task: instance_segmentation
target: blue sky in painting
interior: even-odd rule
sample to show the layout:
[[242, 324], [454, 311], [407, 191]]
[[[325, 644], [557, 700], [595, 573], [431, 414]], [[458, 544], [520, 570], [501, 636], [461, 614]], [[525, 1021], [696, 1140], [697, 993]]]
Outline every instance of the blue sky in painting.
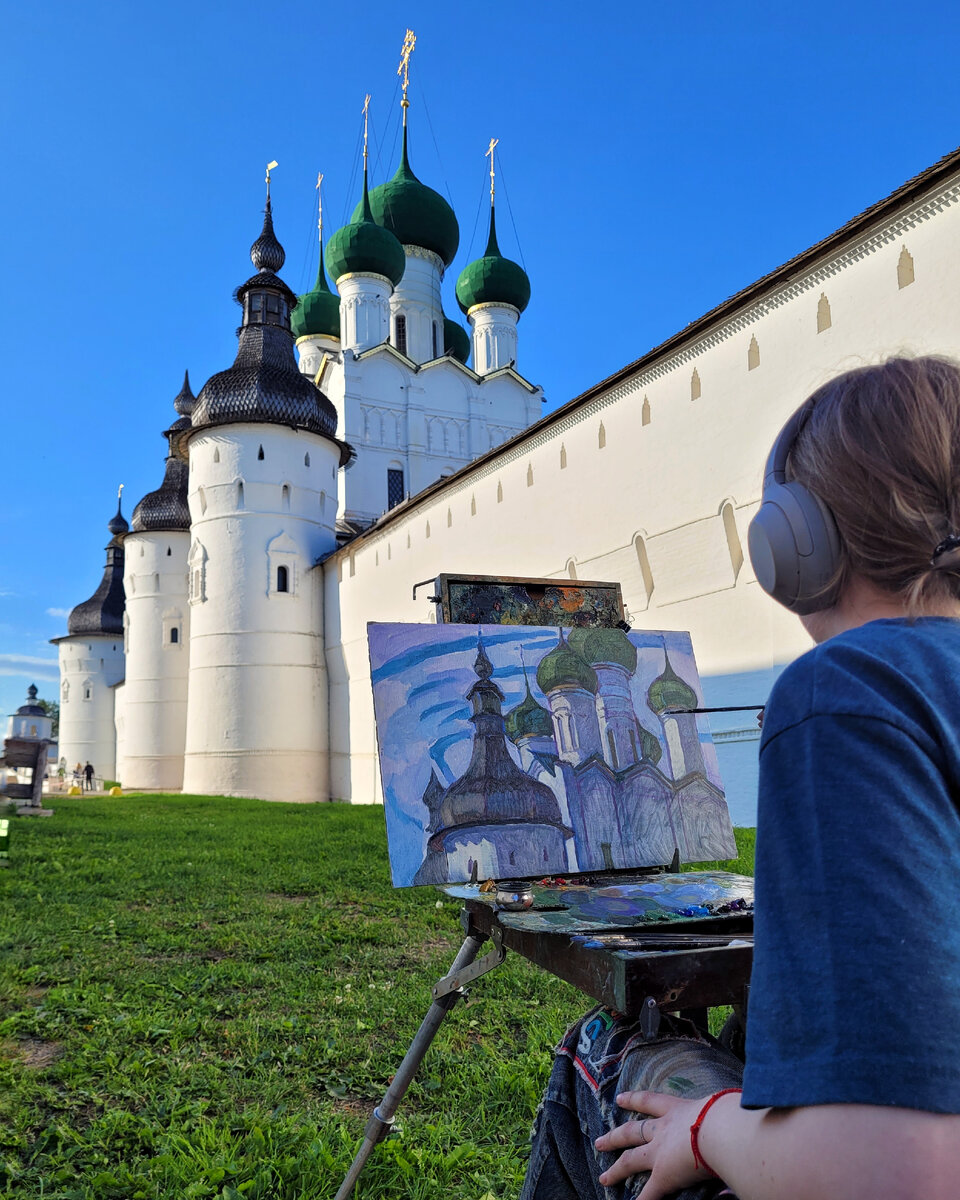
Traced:
[[[382, 781], [393, 879], [396, 886], [408, 885], [422, 860], [426, 840], [422, 797], [432, 771], [445, 787], [461, 776], [469, 762], [472, 744], [471, 706], [465, 698], [477, 677], [474, 670], [478, 632], [494, 668], [493, 678], [504, 694], [504, 714], [523, 699], [526, 686], [519, 648], [527, 665], [526, 676], [535, 699], [545, 708], [550, 707], [536, 683], [536, 668], [541, 658], [557, 644], [558, 630], [511, 626], [484, 626], [466, 633], [463, 626], [371, 623], [368, 630]], [[628, 636], [641, 653], [632, 685], [637, 716], [657, 737], [662, 734], [657, 720], [645, 706], [646, 690], [663, 669], [665, 643], [674, 669], [703, 699], [688, 633], [634, 631]], [[705, 721], [700, 724], [708, 773], [715, 783], [721, 781]]]

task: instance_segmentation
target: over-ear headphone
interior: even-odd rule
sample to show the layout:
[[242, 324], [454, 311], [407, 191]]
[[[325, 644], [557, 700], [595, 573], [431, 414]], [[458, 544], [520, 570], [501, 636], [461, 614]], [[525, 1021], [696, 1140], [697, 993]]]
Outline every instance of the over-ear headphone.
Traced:
[[824, 502], [800, 482], [786, 482], [786, 464], [791, 448], [813, 409], [804, 404], [788, 421], [774, 442], [764, 472], [761, 506], [749, 525], [748, 538], [749, 555], [758, 581], [765, 592], [793, 612], [802, 615], [829, 608], [836, 600], [836, 590], [828, 586], [839, 565], [841, 543], [834, 517]]

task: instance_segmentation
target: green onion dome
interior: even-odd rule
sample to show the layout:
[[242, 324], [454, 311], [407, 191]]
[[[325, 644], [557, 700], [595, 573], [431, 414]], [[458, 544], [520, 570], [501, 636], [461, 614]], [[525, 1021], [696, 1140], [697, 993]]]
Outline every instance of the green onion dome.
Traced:
[[597, 677], [592, 667], [571, 648], [565, 640], [561, 629], [557, 646], [541, 659], [537, 669], [537, 683], [543, 693], [547, 694], [560, 687], [577, 687], [595, 693], [598, 686]]
[[444, 316], [443, 326], [444, 334], [444, 353], [450, 355], [465, 365], [468, 361], [471, 349], [471, 340], [469, 335], [458, 322]]
[[611, 664], [620, 666], [631, 675], [635, 672], [637, 664], [637, 650], [622, 630], [615, 628], [576, 628], [570, 631], [568, 639], [569, 646], [583, 657], [585, 661], [594, 666], [601, 664]]
[[[400, 164], [393, 178], [373, 189], [369, 198], [373, 216], [377, 223], [392, 233], [401, 244], [421, 247], [437, 254], [447, 267], [452, 261], [459, 245], [459, 226], [452, 208], [440, 194], [424, 184], [414, 174], [408, 159], [407, 130], [404, 125]], [[357, 221], [361, 211], [359, 204], [351, 219]]]
[[321, 247], [319, 268], [316, 281], [311, 291], [298, 297], [297, 305], [291, 314], [291, 329], [296, 338], [309, 335], [321, 335], [340, 338], [340, 312], [339, 297], [332, 293], [327, 282], [324, 267], [324, 255]]
[[519, 264], [502, 256], [497, 243], [495, 224], [495, 210], [491, 204], [489, 236], [487, 246], [482, 257], [467, 265], [461, 273], [456, 286], [456, 298], [461, 309], [465, 314], [475, 305], [486, 303], [507, 304], [522, 312], [530, 301], [531, 289], [528, 276]]
[[655, 765], [660, 761], [663, 751], [660, 743], [654, 734], [638, 723], [637, 727], [639, 731], [642, 755], [643, 759], [651, 762]]
[[648, 688], [648, 705], [653, 712], [659, 715], [666, 709], [691, 709], [697, 707], [698, 701], [696, 694], [692, 688], [677, 676], [665, 652], [665, 667], [663, 672]]
[[536, 701], [531, 692], [528, 684], [525, 698], [505, 715], [505, 731], [508, 738], [515, 742], [524, 737], [553, 737], [553, 721], [548, 711]]
[[350, 224], [343, 227], [330, 238], [326, 250], [326, 259], [331, 275], [336, 281], [349, 273], [384, 275], [395, 287], [403, 276], [406, 260], [402, 245], [390, 230], [375, 222], [371, 207], [371, 199], [367, 185], [366, 170], [364, 174], [363, 196]]

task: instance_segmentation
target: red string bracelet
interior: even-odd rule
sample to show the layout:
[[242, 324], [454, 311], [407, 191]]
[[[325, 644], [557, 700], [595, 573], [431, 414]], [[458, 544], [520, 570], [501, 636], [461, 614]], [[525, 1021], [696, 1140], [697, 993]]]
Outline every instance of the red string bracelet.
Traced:
[[742, 1088], [726, 1088], [710, 1096], [703, 1105], [695, 1121], [690, 1128], [690, 1140], [694, 1161], [695, 1168], [701, 1168], [716, 1178], [717, 1173], [707, 1164], [700, 1152], [698, 1142], [698, 1135], [706, 1114], [714, 1103], [723, 1096], [734, 1093], [742, 1093]]

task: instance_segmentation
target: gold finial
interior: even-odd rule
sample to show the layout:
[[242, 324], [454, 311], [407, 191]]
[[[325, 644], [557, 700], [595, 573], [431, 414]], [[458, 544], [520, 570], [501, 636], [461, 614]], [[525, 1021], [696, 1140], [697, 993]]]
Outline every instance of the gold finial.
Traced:
[[319, 241], [322, 249], [322, 193], [321, 188], [323, 177], [323, 173], [318, 173], [316, 187], [318, 194], [318, 229]]
[[118, 506], [122, 499], [122, 492], [125, 486], [122, 482], [118, 488]]
[[266, 180], [265, 178], [266, 185], [267, 203], [269, 206], [270, 198], [270, 179], [271, 171], [277, 167], [279, 163], [275, 160], [273, 160], [266, 165]]
[[366, 171], [367, 167], [368, 145], [368, 123], [369, 107], [371, 99], [371, 94], [367, 93], [365, 97], [363, 108], [364, 124], [364, 135], [363, 150], [364, 170]]
[[485, 153], [485, 156], [489, 156], [490, 160], [490, 191], [491, 207], [494, 203], [495, 185], [494, 151], [499, 139], [491, 138], [488, 149]]
[[402, 46], [400, 63], [396, 74], [402, 76], [402, 95], [401, 104], [403, 111], [403, 122], [406, 126], [406, 111], [409, 106], [409, 102], [407, 98], [407, 92], [409, 80], [409, 61], [416, 44], [416, 35], [409, 27], [406, 31], [404, 41]]

